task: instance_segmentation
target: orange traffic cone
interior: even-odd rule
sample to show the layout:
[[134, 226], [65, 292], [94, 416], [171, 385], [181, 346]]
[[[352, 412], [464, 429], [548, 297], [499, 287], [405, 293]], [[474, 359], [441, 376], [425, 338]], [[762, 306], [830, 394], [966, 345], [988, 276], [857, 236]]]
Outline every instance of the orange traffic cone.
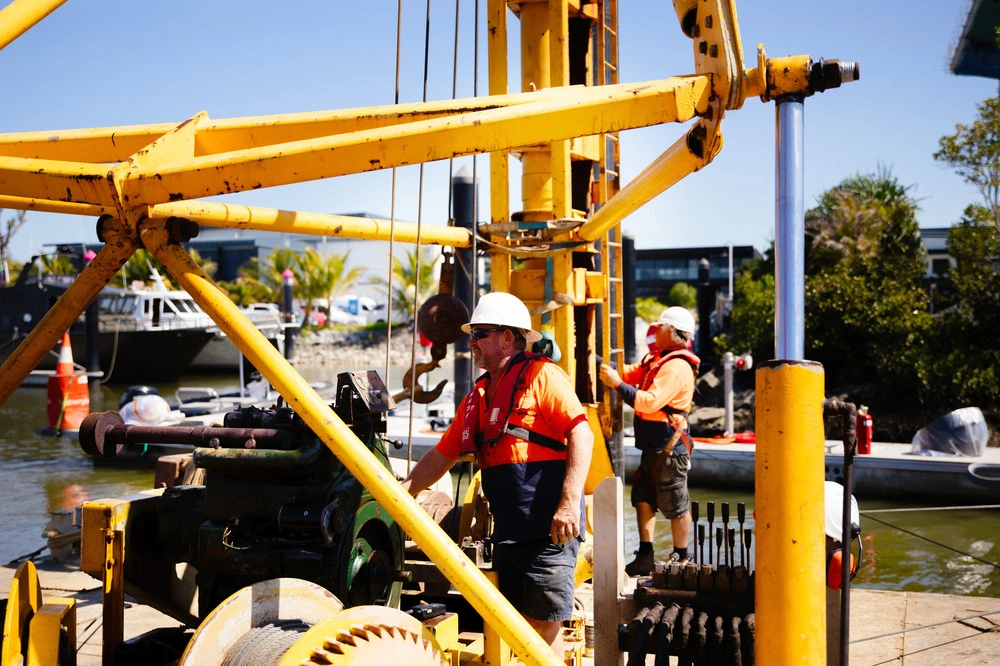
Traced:
[[89, 412], [89, 390], [86, 373], [76, 373], [73, 360], [69, 332], [63, 334], [59, 358], [54, 375], [48, 378], [47, 389], [47, 414], [50, 428], [60, 431], [67, 430], [76, 431]]

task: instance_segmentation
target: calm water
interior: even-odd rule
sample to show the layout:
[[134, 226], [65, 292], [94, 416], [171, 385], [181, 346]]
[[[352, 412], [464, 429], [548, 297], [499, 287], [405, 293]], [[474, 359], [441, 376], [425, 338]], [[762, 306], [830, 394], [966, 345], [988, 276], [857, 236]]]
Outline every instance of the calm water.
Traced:
[[[73, 439], [38, 436], [35, 429], [45, 425], [45, 390], [21, 388], [0, 410], [0, 565], [45, 546], [42, 531], [52, 510], [77, 506], [85, 499], [120, 495], [149, 488], [153, 479], [152, 470], [96, 468]], [[965, 510], [876, 513], [862, 517], [865, 554], [855, 585], [870, 588], [1000, 597], [1000, 570], [994, 564], [1000, 562], [1000, 510]], [[737, 501], [747, 503], [747, 527], [755, 529], [751, 516], [753, 495], [721, 489], [692, 488], [692, 498], [701, 502], [703, 519], [707, 500], [716, 501], [716, 526], [720, 525], [721, 502], [730, 501], [734, 527]], [[92, 389], [92, 410], [114, 409], [125, 386], [110, 385]], [[193, 377], [184, 379], [183, 385], [211, 385], [218, 389], [236, 388], [238, 381], [226, 378]], [[935, 504], [902, 504], [876, 500], [861, 500], [861, 511], [923, 507]], [[627, 558], [638, 545], [632, 508], [626, 507], [625, 525]], [[665, 555], [671, 551], [668, 525], [661, 517], [657, 526], [657, 553]], [[335, 369], [313, 368], [306, 379], [335, 379]], [[161, 384], [158, 388], [164, 396], [171, 396], [176, 386]], [[393, 386], [398, 386], [403, 369], [392, 370]], [[937, 541], [941, 545], [907, 534], [903, 530]], [[892, 527], [878, 523], [875, 519], [889, 523]]]

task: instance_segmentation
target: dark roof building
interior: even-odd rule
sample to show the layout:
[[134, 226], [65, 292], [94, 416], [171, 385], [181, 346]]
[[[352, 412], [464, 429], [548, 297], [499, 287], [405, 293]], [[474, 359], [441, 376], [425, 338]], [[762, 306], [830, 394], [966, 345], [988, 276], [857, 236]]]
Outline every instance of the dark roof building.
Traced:
[[952, 46], [950, 70], [957, 75], [969, 75], [1000, 79], [1000, 49], [997, 45], [996, 27], [1000, 24], [1000, 3], [995, 0], [971, 0], [968, 13], [964, 22], [956, 44]]
[[[707, 259], [709, 263], [709, 282], [716, 286], [718, 293], [727, 294], [729, 287], [730, 246], [645, 249], [636, 250], [636, 297], [653, 297], [665, 302], [671, 288], [676, 284], [682, 282], [695, 287], [699, 281], [699, 263], [702, 258]], [[761, 256], [753, 246], [732, 246], [734, 274], [742, 263]]]

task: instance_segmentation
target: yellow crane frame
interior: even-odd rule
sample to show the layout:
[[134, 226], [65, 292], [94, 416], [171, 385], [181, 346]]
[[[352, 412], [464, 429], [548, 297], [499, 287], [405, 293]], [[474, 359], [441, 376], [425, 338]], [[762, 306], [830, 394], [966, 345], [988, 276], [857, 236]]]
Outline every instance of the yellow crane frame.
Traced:
[[[806, 96], [816, 91], [809, 56], [768, 59], [760, 46], [754, 68], [745, 67], [734, 0], [673, 0], [680, 25], [693, 44], [695, 74], [656, 81], [596, 86], [568, 86], [566, 43], [568, 15], [602, 18], [616, 0], [488, 0], [490, 97], [322, 112], [213, 120], [203, 111], [180, 123], [0, 135], [0, 207], [99, 216], [98, 233], [105, 246], [0, 369], [0, 404], [4, 403], [137, 248], [146, 247], [244, 353], [331, 450], [368, 489], [518, 655], [532, 664], [559, 664], [549, 648], [471, 562], [386, 471], [343, 422], [177, 244], [187, 239], [191, 224], [369, 239], [389, 239], [390, 222], [199, 201], [205, 197], [490, 152], [492, 221], [509, 221], [507, 152], [519, 148], [525, 171], [524, 206], [540, 219], [570, 219], [568, 172], [572, 140], [654, 125], [696, 120], [693, 127], [590, 217], [557, 239], [589, 244], [668, 187], [709, 163], [723, 146], [720, 125], [726, 111], [740, 108], [747, 97]], [[802, 585], [770, 587], [766, 575], [758, 583], [758, 646], [780, 660], [793, 654], [811, 663], [825, 662], [825, 626], [820, 620], [802, 632], [788, 630], [805, 616], [824, 617], [821, 565]], [[15, 0], [0, 12], [0, 49], [66, 0]], [[521, 19], [523, 80], [534, 84], [530, 92], [508, 94], [506, 64], [508, 9]], [[777, 551], [775, 571], [806, 570], [822, 547], [822, 521], [794, 536], [811, 546]], [[425, 225], [422, 241], [462, 248], [471, 246], [470, 232], [459, 228]], [[554, 287], [582, 302], [567, 252], [555, 256]], [[573, 317], [563, 307], [552, 316], [558, 345], [573, 349]], [[509, 289], [512, 272], [508, 255], [496, 254], [494, 288]], [[822, 475], [807, 471], [802, 494], [822, 496]], [[417, 226], [396, 222], [396, 241], [416, 242]], [[822, 449], [822, 424], [801, 434]], [[767, 531], [761, 530], [758, 547], [767, 549]], [[795, 394], [795, 382], [777, 398]]]

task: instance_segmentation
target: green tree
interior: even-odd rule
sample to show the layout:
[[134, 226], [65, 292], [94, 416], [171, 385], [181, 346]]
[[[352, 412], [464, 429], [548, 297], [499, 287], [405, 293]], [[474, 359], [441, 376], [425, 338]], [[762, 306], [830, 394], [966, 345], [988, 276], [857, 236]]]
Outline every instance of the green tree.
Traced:
[[309, 304], [315, 299], [325, 299], [331, 308], [334, 297], [348, 290], [366, 271], [363, 267], [357, 267], [347, 270], [347, 261], [350, 253], [324, 255], [307, 248], [303, 254], [298, 257], [299, 279], [302, 297]]
[[[930, 321], [922, 280], [925, 258], [916, 218], [918, 207], [909, 187], [901, 185], [888, 168], [881, 167], [874, 173], [851, 176], [820, 196], [816, 207], [806, 213], [805, 337], [807, 358], [824, 363], [828, 387], [863, 384], [887, 404], [923, 399], [919, 371], [923, 364]], [[737, 352], [748, 349], [759, 358], [772, 358], [774, 350], [773, 246], [763, 260], [745, 264], [736, 282], [732, 333], [719, 341], [724, 348]]]
[[[282, 300], [283, 276], [284, 270], [292, 270], [293, 274], [299, 274], [298, 255], [293, 250], [286, 248], [275, 248], [262, 260], [257, 257], [253, 257], [239, 268], [235, 280], [218, 283], [230, 296], [233, 301], [240, 305], [248, 305], [255, 302], [278, 303]], [[297, 279], [293, 291], [293, 297], [300, 298], [302, 289]]]
[[78, 272], [76, 267], [69, 256], [56, 254], [50, 255], [42, 255], [38, 256], [31, 269], [31, 275], [74, 275]]
[[678, 306], [693, 310], [697, 307], [697, 289], [689, 284], [680, 281], [671, 287], [668, 297], [668, 304], [671, 306]]
[[[162, 277], [166, 289], [177, 289], [166, 268], [147, 250], [140, 248], [128, 259], [123, 267], [109, 283], [109, 285], [128, 289], [135, 280], [149, 286], [152, 282], [153, 269]], [[186, 250], [190, 257], [211, 277], [217, 271], [217, 263], [202, 257], [194, 248]]]
[[636, 298], [636, 315], [644, 321], [650, 323], [657, 321], [660, 315], [667, 306], [654, 297]]
[[[414, 318], [414, 299], [419, 290], [421, 304], [431, 295], [434, 289], [434, 277], [435, 267], [440, 257], [440, 251], [425, 247], [420, 249], [420, 255], [416, 248], [405, 253], [403, 258], [393, 256], [392, 267], [393, 279], [391, 300], [393, 312], [400, 316], [402, 321], [411, 322]], [[370, 281], [374, 284], [387, 287], [388, 283], [387, 279], [377, 276]], [[419, 277], [417, 267], [419, 257]]]
[[955, 264], [949, 276], [953, 292], [951, 298], [954, 305], [936, 314], [931, 347], [934, 351], [933, 362], [928, 362], [922, 369], [922, 378], [925, 384], [935, 388], [933, 405], [939, 412], [970, 405], [980, 406], [991, 420], [993, 430], [1000, 402], [1000, 345], [995, 332], [1000, 329], [1000, 231], [995, 227], [991, 211], [980, 205], [969, 205], [960, 222], [949, 230], [947, 249]]
[[932, 155], [935, 159], [953, 168], [965, 181], [973, 185], [982, 196], [994, 225], [1000, 231], [1000, 97], [991, 97], [977, 105], [978, 115], [971, 125], [957, 124], [955, 133], [939, 140], [940, 149]]

